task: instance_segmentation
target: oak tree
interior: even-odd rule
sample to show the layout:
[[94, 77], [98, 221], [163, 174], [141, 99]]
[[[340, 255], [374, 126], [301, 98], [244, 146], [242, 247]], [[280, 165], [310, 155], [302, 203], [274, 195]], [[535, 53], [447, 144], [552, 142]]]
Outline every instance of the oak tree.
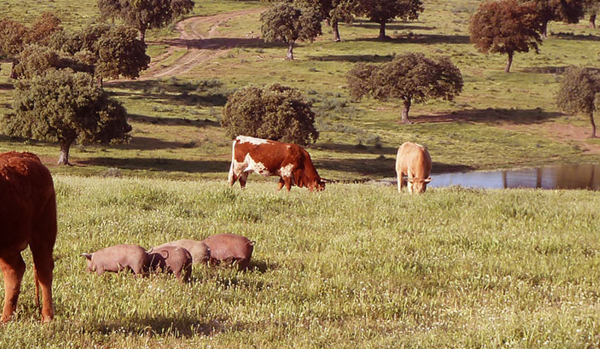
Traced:
[[229, 97], [223, 111], [223, 116], [221, 120], [221, 126], [225, 128], [227, 135], [233, 138], [239, 135], [243, 135], [305, 145], [317, 141], [319, 134], [314, 125], [315, 115], [311, 108], [311, 103], [307, 101], [297, 89], [276, 84], [263, 88], [254, 86], [247, 87], [237, 91]]
[[[69, 53], [79, 65], [91, 67], [92, 72], [101, 84], [103, 79], [108, 78], [116, 79], [120, 77], [133, 78], [139, 77], [141, 71], [147, 69], [151, 59], [146, 53], [146, 46], [137, 36], [135, 29], [120, 25], [115, 26], [104, 24], [87, 26], [74, 34], [62, 33], [53, 37], [50, 46], [54, 49]], [[71, 67], [75, 70], [86, 70]]]
[[304, 8], [298, 8], [288, 3], [281, 2], [275, 5], [261, 14], [260, 19], [261, 23], [261, 32], [263, 37], [266, 42], [281, 41], [288, 44], [287, 60], [294, 60], [293, 52], [294, 46], [296, 41], [312, 41], [319, 35], [321, 35], [321, 18], [315, 10]]
[[410, 123], [408, 118], [411, 105], [415, 103], [422, 103], [430, 99], [441, 98], [445, 100], [451, 100], [462, 91], [463, 83], [461, 72], [447, 57], [429, 58], [420, 53], [408, 53], [395, 57], [391, 62], [383, 64], [372, 64], [358, 63], [347, 73], [347, 77], [350, 93], [353, 98], [359, 99], [366, 95], [382, 101], [395, 100], [402, 100], [403, 105], [402, 112], [402, 123]]
[[324, 20], [331, 26], [335, 42], [341, 41], [339, 29], [339, 23], [342, 22], [351, 23], [354, 17], [353, 14], [354, 4], [353, 0], [298, 0], [295, 2], [302, 6], [315, 9]]
[[562, 111], [575, 114], [583, 113], [590, 118], [592, 129], [592, 138], [596, 138], [596, 126], [594, 120], [594, 112], [600, 109], [600, 73], [589, 69], [583, 68], [570, 67], [566, 70], [558, 92], [556, 101], [558, 106]]
[[96, 84], [90, 74], [84, 73], [75, 73], [68, 69], [63, 70], [50, 70], [44, 75], [39, 75], [30, 80], [26, 79], [18, 80], [15, 84], [16, 89], [15, 98], [12, 105], [14, 112], [3, 116], [0, 120], [0, 128], [9, 136], [21, 137], [53, 142], [58, 142], [60, 146], [60, 156], [57, 164], [69, 164], [69, 151], [71, 146], [76, 140], [81, 143], [92, 142], [106, 143], [127, 141], [130, 137], [131, 126], [127, 122], [127, 114], [125, 109], [119, 102], [108, 97], [105, 91]]
[[138, 30], [141, 42], [145, 43], [145, 38], [146, 30], [164, 27], [180, 16], [191, 12], [195, 3], [191, 0], [97, 0], [102, 19], [120, 19], [127, 25], [132, 27]]
[[584, 0], [519, 0], [519, 3], [528, 5], [533, 4], [538, 14], [538, 19], [541, 23], [542, 27], [542, 37], [547, 37], [547, 30], [548, 22], [553, 21], [559, 21], [567, 23], [576, 23], [583, 17], [584, 11]]
[[423, 4], [421, 0], [355, 0], [354, 10], [357, 15], [367, 17], [371, 21], [380, 24], [379, 39], [386, 39], [386, 23], [392, 22], [395, 18], [399, 18], [402, 20], [413, 20], [418, 19], [419, 15], [424, 9]]
[[538, 17], [538, 13], [535, 8], [535, 4], [529, 4], [519, 5], [516, 0], [501, 0], [481, 4], [476, 13], [472, 16], [469, 29], [471, 41], [479, 51], [486, 54], [491, 53], [508, 54], [508, 60], [504, 71], [509, 73], [515, 52], [527, 52], [532, 48], [537, 54], [539, 50], [538, 45], [541, 45], [542, 25]]

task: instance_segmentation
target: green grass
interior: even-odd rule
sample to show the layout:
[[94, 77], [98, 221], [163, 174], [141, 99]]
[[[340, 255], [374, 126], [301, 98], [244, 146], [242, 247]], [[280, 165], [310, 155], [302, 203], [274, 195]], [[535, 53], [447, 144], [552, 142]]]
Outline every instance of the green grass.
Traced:
[[[249, 37], [260, 34], [259, 15], [255, 13], [234, 18], [219, 26], [215, 39], [236, 40], [227, 52], [174, 79], [119, 83], [106, 87], [127, 107], [134, 130], [131, 144], [123, 146], [86, 146], [74, 148], [71, 155], [76, 166], [65, 168], [52, 167], [58, 152], [56, 145], [0, 138], [0, 150], [29, 150], [41, 154], [54, 173], [90, 176], [104, 174], [109, 167], [118, 168], [124, 176], [180, 178], [224, 178], [230, 154], [230, 142], [219, 127], [221, 110], [229, 93], [249, 84], [263, 85], [276, 82], [300, 88], [313, 103], [321, 138], [309, 151], [324, 177], [346, 179], [368, 176], [379, 178], [394, 176], [393, 160], [396, 148], [405, 141], [418, 141], [428, 146], [434, 160], [433, 172], [473, 169], [488, 169], [567, 162], [597, 162], [600, 158], [600, 151], [587, 151], [590, 146], [597, 147], [596, 142], [585, 139], [571, 139], [556, 135], [554, 129], [571, 125], [589, 133], [589, 122], [585, 117], [561, 115], [554, 102], [562, 68], [571, 65], [595, 66], [600, 45], [595, 30], [586, 28], [584, 24], [570, 25], [550, 23], [550, 38], [543, 43], [540, 54], [516, 54], [512, 74], [502, 73], [506, 56], [478, 54], [468, 40], [468, 19], [480, 1], [427, 1], [420, 21], [391, 23], [388, 27], [389, 41], [376, 41], [377, 26], [363, 20], [341, 26], [342, 43], [331, 42], [331, 30], [324, 25], [324, 36], [311, 43], [300, 44], [295, 50], [296, 62], [284, 61], [285, 47], [279, 44], [266, 44]], [[431, 55], [448, 55], [462, 71], [465, 82], [464, 92], [452, 102], [434, 100], [412, 107], [410, 117], [419, 124], [410, 126], [399, 125], [399, 103], [371, 100], [353, 101], [348, 94], [344, 75], [358, 61], [385, 62], [406, 51], [416, 51]], [[261, 2], [216, 0], [199, 3], [193, 14], [209, 15], [267, 5]], [[160, 42], [160, 37], [173, 37], [173, 24], [166, 29], [150, 33], [150, 42]], [[8, 112], [12, 90], [0, 91], [0, 112]], [[150, 45], [149, 51], [154, 57], [165, 51], [165, 44]], [[7, 77], [9, 66], [4, 64], [0, 77], [0, 84], [11, 85]], [[10, 8], [14, 13], [21, 5], [29, 15], [36, 11], [26, 2]], [[187, 50], [179, 50], [161, 64], [168, 66]], [[216, 78], [222, 86], [195, 89]], [[64, 4], [56, 1], [52, 6], [64, 8]], [[208, 32], [209, 27], [198, 27], [201, 32]], [[90, 4], [89, 15], [94, 15]]]
[[[54, 290], [57, 317], [52, 324], [40, 327], [35, 307], [31, 267], [27, 272], [16, 320], [0, 328], [0, 347], [97, 348], [147, 347], [152, 348], [342, 347], [389, 348], [578, 348], [599, 346], [600, 247], [596, 208], [600, 205], [599, 195], [586, 191], [496, 190], [433, 189], [421, 196], [399, 195], [394, 187], [359, 185], [330, 185], [325, 192], [314, 195], [305, 190], [275, 193], [276, 181], [260, 184], [251, 176], [247, 189], [227, 188], [223, 181], [173, 181], [138, 179], [108, 179], [55, 176], [59, 214], [59, 236], [55, 249], [56, 266]], [[185, 286], [173, 278], [158, 276], [140, 280], [129, 274], [98, 276], [86, 273], [81, 253], [120, 243], [133, 243], [148, 247], [180, 238], [202, 239], [210, 234], [236, 232], [257, 241], [251, 270], [245, 273], [227, 269], [194, 268], [192, 284]]]

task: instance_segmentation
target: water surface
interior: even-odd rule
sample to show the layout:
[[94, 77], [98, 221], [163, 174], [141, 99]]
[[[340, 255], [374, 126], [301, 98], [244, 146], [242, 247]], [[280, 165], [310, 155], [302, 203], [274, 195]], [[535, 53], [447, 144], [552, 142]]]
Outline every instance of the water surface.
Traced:
[[517, 188], [569, 189], [579, 189], [600, 190], [600, 165], [596, 164], [575, 164], [571, 165], [552, 166], [512, 170], [490, 171], [438, 174], [431, 175], [433, 181], [427, 186], [432, 187], [445, 187], [459, 185], [463, 187], [483, 188], [490, 189]]

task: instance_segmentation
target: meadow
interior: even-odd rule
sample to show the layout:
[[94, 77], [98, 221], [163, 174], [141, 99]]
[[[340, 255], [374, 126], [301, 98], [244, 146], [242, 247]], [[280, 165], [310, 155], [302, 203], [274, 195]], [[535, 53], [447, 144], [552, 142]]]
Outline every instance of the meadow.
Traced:
[[[31, 267], [27, 271], [16, 319], [0, 328], [0, 348], [316, 348], [329, 347], [390, 348], [588, 348], [600, 346], [599, 296], [600, 280], [600, 250], [597, 209], [600, 199], [595, 192], [575, 191], [433, 189], [421, 196], [399, 195], [394, 187], [350, 184], [332, 185], [317, 195], [296, 189], [288, 193], [275, 193], [275, 183], [260, 183], [250, 180], [247, 189], [229, 188], [221, 181], [166, 181], [162, 180], [82, 178], [59, 175], [55, 177], [59, 207], [59, 237], [55, 250], [55, 282], [56, 320], [41, 327], [35, 304]], [[168, 276], [136, 278], [131, 274], [105, 274], [99, 277], [85, 272], [85, 260], [79, 254], [117, 243], [133, 243], [148, 247], [179, 238], [200, 238], [223, 232], [238, 232], [257, 242], [250, 271], [241, 273], [227, 268], [194, 267], [192, 282], [187, 286]]]
[[[176, 76], [109, 83], [106, 88], [127, 107], [133, 129], [131, 144], [111, 146], [81, 144], [72, 149], [71, 158], [75, 167], [54, 167], [58, 154], [56, 145], [42, 142], [17, 140], [0, 136], [0, 150], [29, 150], [41, 155], [54, 173], [89, 176], [104, 175], [108, 169], [117, 169], [124, 176], [183, 179], [222, 178], [230, 160], [230, 141], [219, 126], [221, 111], [230, 93], [245, 85], [279, 83], [299, 88], [314, 105], [320, 138], [309, 150], [322, 176], [333, 179], [380, 178], [393, 176], [396, 148], [405, 141], [416, 141], [428, 147], [434, 160], [433, 173], [581, 162], [596, 162], [600, 157], [600, 142], [589, 138], [591, 130], [587, 117], [563, 114], [556, 108], [555, 99], [563, 69], [571, 65], [597, 67], [600, 45], [598, 30], [588, 28], [585, 22], [572, 25], [550, 22], [550, 37], [542, 44], [540, 53], [517, 54], [511, 74], [503, 73], [506, 56], [479, 54], [469, 42], [467, 21], [481, 1], [442, 1], [426, 0], [425, 10], [418, 21], [390, 23], [387, 27], [392, 40], [376, 41], [377, 26], [362, 19], [341, 26], [342, 43], [331, 42], [331, 29], [324, 25], [323, 35], [313, 43], [299, 44], [295, 51], [296, 61], [286, 62], [284, 45], [263, 42], [257, 38], [260, 33], [259, 11], [233, 17], [221, 23], [200, 24], [191, 30], [208, 39], [210, 59]], [[434, 100], [411, 108], [412, 125], [400, 125], [400, 104], [394, 101], [382, 103], [369, 98], [354, 102], [347, 93], [345, 74], [358, 61], [383, 62], [391, 60], [394, 55], [410, 51], [422, 52], [428, 55], [447, 55], [461, 70], [465, 83], [464, 92], [451, 102]], [[160, 64], [168, 67], [191, 48], [180, 47], [167, 57], [162, 57], [176, 34], [173, 25], [166, 29], [149, 33], [149, 52]], [[193, 12], [206, 18], [215, 14], [267, 7], [259, 1], [212, 0], [199, 3]], [[80, 4], [87, 4], [81, 12], [65, 11], [65, 26], [69, 28], [84, 25], [96, 16], [93, 0], [85, 0]], [[9, 65], [4, 63], [0, 78], [0, 112], [8, 112], [12, 94], [8, 77]], [[20, 6], [11, 1], [10, 13], [21, 13], [14, 18], [30, 19], [46, 8], [30, 5], [25, 0]], [[69, 6], [58, 0], [48, 5], [58, 9]]]
[[[313, 102], [321, 138], [308, 148], [320, 175], [333, 179], [393, 177], [396, 148], [406, 140], [426, 144], [433, 158], [433, 174], [447, 172], [600, 161], [600, 142], [587, 137], [592, 130], [586, 117], [561, 114], [554, 101], [564, 68], [572, 65], [599, 67], [600, 33], [582, 24], [551, 23], [540, 53], [516, 54], [511, 74], [503, 73], [506, 56], [477, 54], [468, 37], [468, 20], [481, 0], [424, 0], [425, 12], [415, 22], [395, 22], [388, 25], [389, 40], [377, 42], [378, 26], [361, 19], [340, 26], [342, 42], [334, 43], [328, 26], [315, 42], [297, 45], [294, 62], [285, 61], [285, 46], [259, 41], [259, 9], [268, 6], [260, 1], [207, 0], [198, 2], [193, 14], [205, 17], [248, 10], [219, 23], [201, 22], [191, 30], [205, 36], [212, 47], [211, 58], [177, 76], [106, 82], [106, 89], [127, 107], [134, 133], [131, 143], [123, 145], [75, 145], [70, 153], [73, 166], [57, 167], [58, 145], [0, 135], [0, 151], [31, 151], [39, 155], [54, 175], [58, 202], [59, 235], [55, 250], [55, 321], [41, 327], [35, 304], [30, 252], [24, 252], [28, 266], [15, 320], [0, 327], [0, 348], [355, 348], [592, 348], [600, 346], [600, 255], [598, 193], [585, 191], [430, 189], [422, 196], [399, 195], [395, 187], [336, 183], [317, 195], [294, 187], [290, 193], [276, 192], [276, 179], [251, 175], [246, 189], [226, 187], [226, 180], [232, 145], [218, 124], [228, 94], [245, 85], [279, 83], [297, 87]], [[167, 276], [136, 278], [129, 274], [95, 276], [86, 272], [82, 253], [121, 243], [139, 244], [146, 248], [179, 238], [200, 238], [230, 231], [256, 240], [251, 271], [239, 272], [225, 268], [194, 267], [193, 282], [186, 286]], [[357, 61], [385, 62], [408, 50], [449, 57], [461, 69], [465, 83], [464, 92], [453, 101], [431, 101], [411, 108], [412, 125], [401, 125], [398, 103], [369, 100], [353, 101], [348, 94], [344, 75]], [[58, 12], [66, 28], [77, 28], [96, 20], [95, 0], [9, 1], [0, 4], [0, 14], [28, 22], [47, 9]], [[192, 49], [183, 45], [170, 53], [175, 25], [148, 34], [149, 53], [162, 67], [172, 66]], [[10, 64], [4, 63], [0, 72], [0, 113], [9, 112], [13, 92], [8, 74]]]

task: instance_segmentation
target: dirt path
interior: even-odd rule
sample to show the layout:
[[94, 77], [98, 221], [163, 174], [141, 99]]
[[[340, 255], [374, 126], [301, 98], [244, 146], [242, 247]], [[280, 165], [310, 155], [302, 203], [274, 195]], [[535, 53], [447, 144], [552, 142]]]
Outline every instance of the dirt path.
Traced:
[[[156, 43], [168, 45], [167, 51], [159, 56], [153, 58], [148, 69], [141, 75], [140, 80], [147, 80], [180, 75], [209, 60], [222, 56], [235, 47], [246, 45], [250, 41], [258, 42], [259, 40], [256, 33], [256, 37], [236, 38], [218, 38], [218, 28], [232, 19], [243, 16], [260, 13], [266, 9], [263, 8], [255, 8], [246, 10], [225, 13], [207, 17], [192, 17], [177, 23], [176, 29], [180, 34], [177, 39], [164, 40]], [[183, 49], [188, 49], [185, 54], [167, 66], [163, 63], [170, 58], [178, 51]], [[207, 33], [200, 28], [210, 28]]]

